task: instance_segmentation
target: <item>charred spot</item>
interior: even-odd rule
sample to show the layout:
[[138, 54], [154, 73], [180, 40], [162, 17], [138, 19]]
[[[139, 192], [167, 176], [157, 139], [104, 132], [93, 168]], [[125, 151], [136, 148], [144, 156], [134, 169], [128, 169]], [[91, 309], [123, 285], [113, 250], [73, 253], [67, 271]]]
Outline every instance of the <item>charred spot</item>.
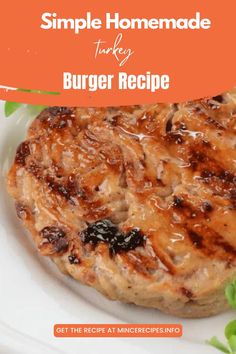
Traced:
[[48, 226], [41, 230], [40, 234], [43, 238], [43, 239], [47, 240], [48, 243], [52, 244], [55, 251], [55, 252], [59, 252], [66, 251], [68, 248], [69, 243], [68, 242], [66, 235], [66, 234], [61, 228], [53, 226]]
[[179, 145], [184, 143], [184, 141], [183, 137], [180, 133], [173, 131], [175, 132], [168, 132], [166, 136], [168, 142], [177, 144]]
[[54, 187], [54, 189], [56, 188], [59, 194], [60, 194], [68, 200], [72, 197], [71, 196], [68, 190], [65, 186], [58, 184], [58, 186], [57, 184], [55, 188], [55, 185], [51, 185], [52, 190]]
[[76, 176], [73, 174], [69, 176], [66, 183], [66, 187], [67, 191], [70, 195], [70, 197], [77, 197], [83, 199], [87, 199], [87, 196], [89, 192], [84, 188], [80, 188], [77, 181]]
[[53, 129], [60, 129], [58, 130], [66, 128], [68, 126], [67, 119], [63, 118], [62, 118], [59, 116], [58, 116], [53, 119], [53, 120], [49, 122], [49, 127]]
[[225, 182], [232, 183], [236, 183], [236, 176], [235, 176], [231, 173], [229, 171], [223, 170], [219, 173], [218, 177], [220, 177], [218, 178]]
[[222, 95], [219, 95], [212, 97], [213, 100], [219, 103], [223, 103], [224, 101], [224, 97]]
[[215, 173], [207, 169], [203, 170], [201, 173], [201, 177], [204, 179], [209, 179], [215, 176]]
[[54, 180], [54, 178], [50, 176], [47, 176], [45, 180], [51, 190], [57, 193], [72, 203], [73, 203], [72, 199], [70, 198], [75, 197], [79, 197], [85, 199], [85, 192], [78, 187], [77, 182], [75, 176], [71, 175], [64, 184], [58, 182]]
[[49, 107], [48, 110], [49, 114], [53, 116], [61, 116], [63, 117], [72, 115], [74, 112], [74, 110], [72, 108], [68, 107], [61, 107], [55, 106], [53, 107]]
[[69, 200], [70, 198], [70, 194], [69, 192], [64, 185], [60, 184], [53, 179], [53, 177], [49, 176], [46, 177], [46, 181], [48, 185], [48, 186], [52, 191], [56, 192], [62, 196], [66, 199]]
[[203, 212], [207, 212], [208, 213], [213, 211], [213, 207], [208, 201], [204, 201], [206, 202], [203, 202], [202, 207]]
[[68, 192], [71, 196], [76, 196], [78, 193], [78, 187], [77, 183], [76, 178], [74, 175], [70, 175], [68, 178], [66, 188]]
[[52, 118], [54, 119], [49, 119], [48, 125], [49, 127], [50, 128], [54, 130], [63, 130], [63, 129], [68, 127], [69, 126], [68, 122], [70, 121], [71, 122], [73, 118], [74, 120], [74, 115], [58, 115], [54, 117]]
[[236, 251], [232, 245], [231, 245], [227, 242], [223, 240], [217, 240], [216, 242], [216, 246], [217, 245], [223, 248], [226, 253], [230, 253], [231, 254], [236, 255]]
[[17, 215], [19, 219], [23, 220], [27, 218], [29, 213], [28, 207], [23, 204], [19, 202], [16, 202], [15, 206]]
[[193, 170], [196, 170], [198, 166], [198, 162], [195, 160], [190, 158], [189, 163], [190, 161], [190, 165]]
[[236, 182], [236, 176], [229, 171], [227, 170], [223, 170], [220, 166], [216, 165], [215, 165], [213, 170], [204, 169], [201, 173], [201, 178], [205, 181], [203, 182], [209, 183], [212, 178], [214, 178], [219, 188], [230, 188], [231, 186], [235, 186]]
[[172, 129], [173, 124], [172, 123], [172, 118], [168, 119], [168, 120], [166, 124], [166, 133], [170, 133]]
[[96, 245], [101, 242], [107, 243], [109, 246], [110, 254], [112, 255], [123, 252], [127, 252], [134, 249], [139, 246], [143, 246], [145, 242], [146, 238], [140, 230], [135, 228], [126, 233], [120, 231], [116, 225], [109, 220], [103, 219], [105, 220], [100, 220], [94, 223], [89, 225], [85, 230], [80, 233], [80, 235], [82, 242], [91, 244]]
[[191, 240], [194, 246], [199, 249], [203, 247], [203, 237], [195, 232], [191, 230], [189, 230], [188, 233]]
[[188, 289], [184, 287], [181, 287], [180, 289], [183, 295], [190, 299], [193, 297], [193, 293]]
[[218, 259], [223, 259], [227, 261], [231, 260], [235, 260], [236, 252], [235, 248], [229, 243], [225, 240], [224, 236], [221, 235], [217, 232], [209, 227], [202, 225], [201, 227], [199, 224], [200, 230], [197, 232], [189, 228], [188, 233], [190, 239], [195, 247], [201, 252], [209, 257], [209, 256], [213, 256]]
[[81, 263], [79, 258], [78, 257], [74, 255], [69, 255], [71, 256], [68, 256], [69, 263], [72, 265], [79, 264]]
[[25, 166], [26, 162], [26, 158], [30, 155], [30, 143], [28, 141], [24, 141], [26, 142], [21, 143], [18, 148], [16, 153], [15, 162], [20, 165]]
[[111, 254], [115, 254], [120, 252], [133, 250], [138, 247], [144, 245], [145, 239], [144, 235], [143, 234], [140, 230], [135, 228], [125, 234], [124, 233], [120, 234], [120, 232], [111, 244], [110, 248]]
[[37, 119], [38, 119], [43, 123], [47, 123], [51, 129], [62, 129], [68, 126], [67, 120], [72, 118], [75, 117], [75, 110], [74, 108], [66, 107], [58, 107], [54, 106], [56, 107], [50, 107], [46, 109], [39, 115]]
[[199, 151], [195, 151], [195, 153], [194, 151], [192, 155], [193, 157], [193, 158], [199, 162], [205, 162], [206, 158], [206, 156], [203, 152]]
[[66, 233], [60, 228], [53, 226], [47, 226], [49, 227], [45, 227], [42, 231], [41, 229], [40, 235], [41, 234], [43, 238], [45, 238], [51, 243], [52, 243], [60, 238], [62, 238], [66, 236]]
[[52, 127], [55, 128], [62, 129], [68, 126], [67, 121], [68, 120], [60, 120], [54, 124], [53, 125]]
[[185, 199], [177, 196], [174, 196], [172, 205], [178, 213], [183, 215], [186, 219], [193, 219], [198, 217], [201, 216], [200, 211], [193, 208], [193, 207], [187, 198], [185, 196]]
[[101, 220], [89, 225], [87, 229], [81, 232], [80, 235], [81, 238], [84, 243], [90, 243], [96, 245], [99, 241], [108, 242], [114, 238], [118, 231], [118, 229], [116, 225], [115, 225], [109, 220], [103, 219], [105, 220]]
[[173, 201], [173, 206], [176, 208], [183, 208], [184, 206], [184, 199], [177, 196], [174, 196]]
[[122, 116], [120, 115], [117, 115], [110, 117], [107, 119], [112, 126], [117, 126], [118, 123], [120, 118], [122, 118]]
[[53, 243], [55, 244], [53, 244], [55, 252], [59, 253], [57, 252], [67, 251], [68, 247], [69, 243], [68, 245], [68, 240], [65, 238], [61, 238], [57, 241]]
[[198, 104], [196, 102], [196, 105], [194, 105], [192, 111], [195, 113], [202, 113], [202, 107]]
[[199, 163], [203, 163], [208, 159], [206, 155], [203, 152], [199, 151], [192, 151], [192, 152], [191, 156], [189, 160], [191, 167], [195, 170], [199, 164]]

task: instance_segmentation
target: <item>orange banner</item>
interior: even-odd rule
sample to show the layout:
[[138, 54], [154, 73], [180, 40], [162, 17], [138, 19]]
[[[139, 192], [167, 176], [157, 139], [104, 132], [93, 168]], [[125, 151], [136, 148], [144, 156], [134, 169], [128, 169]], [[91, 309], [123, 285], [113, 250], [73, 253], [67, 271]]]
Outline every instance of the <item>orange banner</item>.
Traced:
[[[8, 0], [1, 3], [0, 22], [1, 45], [0, 50], [1, 63], [0, 68], [0, 98], [13, 101], [38, 104], [74, 106], [103, 106], [163, 102], [177, 102], [217, 94], [236, 85], [234, 47], [236, 0], [230, 0], [223, 6], [221, 1], [205, 0], [192, 1], [186, 0], [160, 0], [132, 1], [120, 0], [113, 2], [88, 0], [83, 2], [75, 0], [61, 1], [48, 0], [40, 1], [24, 0], [18, 1]], [[32, 90], [35, 92], [13, 91], [14, 87]], [[43, 90], [58, 93], [54, 95], [37, 92]]]
[[120, 324], [79, 324], [56, 324], [54, 327], [54, 336], [57, 337], [182, 337], [182, 324]]

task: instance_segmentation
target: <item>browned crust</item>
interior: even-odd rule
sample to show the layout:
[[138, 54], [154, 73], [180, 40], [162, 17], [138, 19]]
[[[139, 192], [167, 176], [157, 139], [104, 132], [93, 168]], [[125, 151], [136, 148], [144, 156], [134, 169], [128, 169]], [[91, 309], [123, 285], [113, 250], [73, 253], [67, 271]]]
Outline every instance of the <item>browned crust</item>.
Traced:
[[[217, 312], [226, 305], [220, 290], [220, 305], [215, 312], [211, 303], [207, 313], [207, 303], [200, 313], [197, 304], [218, 292], [234, 274], [236, 251], [235, 227], [236, 171], [235, 165], [236, 157], [236, 94], [232, 91], [221, 96], [178, 105], [166, 104], [100, 109], [84, 109], [52, 107], [43, 111], [31, 126], [26, 141], [19, 146], [8, 178], [9, 192], [16, 200], [17, 214], [32, 234], [40, 252], [51, 257], [67, 272], [77, 279], [95, 287], [112, 298], [160, 308], [165, 311], [186, 316], [202, 315]], [[110, 256], [107, 244], [85, 245], [80, 238], [80, 233], [88, 224], [103, 219], [110, 219], [124, 232], [133, 228], [140, 228], [147, 238], [147, 244], [132, 251]], [[113, 268], [121, 284], [122, 294], [107, 275]], [[171, 301], [177, 301], [178, 311], [158, 300], [160, 294]], [[135, 295], [141, 285], [150, 287], [150, 295]], [[54, 228], [52, 237], [43, 234], [43, 228]], [[97, 267], [101, 261], [106, 272], [101, 274]], [[134, 291], [128, 290], [127, 295], [124, 288], [128, 283]], [[199, 284], [193, 284], [199, 276]]]

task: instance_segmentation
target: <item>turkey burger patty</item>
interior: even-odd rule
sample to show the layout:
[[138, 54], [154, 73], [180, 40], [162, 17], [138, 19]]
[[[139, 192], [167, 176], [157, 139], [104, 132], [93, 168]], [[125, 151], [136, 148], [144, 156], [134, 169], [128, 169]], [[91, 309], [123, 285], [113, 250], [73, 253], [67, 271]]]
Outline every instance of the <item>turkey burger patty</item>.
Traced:
[[8, 176], [8, 190], [15, 200], [17, 214], [31, 234], [40, 253], [51, 258], [63, 272], [82, 282], [95, 288], [111, 299], [154, 308], [179, 316], [194, 317], [213, 315], [228, 308], [223, 290], [236, 274], [236, 90], [219, 96], [181, 104], [159, 104], [111, 108], [76, 108], [52, 107], [45, 110], [35, 119], [28, 132], [26, 140], [17, 149], [15, 160]]

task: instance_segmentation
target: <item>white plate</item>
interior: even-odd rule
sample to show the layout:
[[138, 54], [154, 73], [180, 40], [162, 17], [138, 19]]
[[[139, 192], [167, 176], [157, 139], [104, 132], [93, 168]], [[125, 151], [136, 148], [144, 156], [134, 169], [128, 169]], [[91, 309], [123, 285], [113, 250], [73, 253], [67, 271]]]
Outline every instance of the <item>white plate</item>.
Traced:
[[[225, 324], [234, 317], [234, 312], [229, 312], [209, 319], [183, 320], [163, 314], [157, 311], [113, 302], [107, 300], [94, 290], [80, 284], [66, 276], [60, 274], [56, 267], [47, 259], [39, 256], [29, 238], [25, 233], [16, 217], [12, 202], [6, 192], [5, 177], [17, 146], [23, 139], [30, 122], [29, 113], [23, 108], [9, 118], [5, 118], [3, 112], [3, 102], [0, 102], [0, 237], [1, 244], [0, 251], [0, 354], [7, 354], [22, 353], [26, 354], [67, 353], [100, 354], [108, 352], [117, 353], [127, 353], [134, 351], [138, 354], [152, 353], [171, 354], [218, 353], [215, 349], [205, 344], [205, 340], [216, 334], [222, 338]], [[183, 339], [144, 339], [140, 338], [122, 339], [118, 338], [106, 339], [83, 339], [75, 338], [65, 339], [53, 338], [53, 327], [54, 323], [183, 323], [184, 332]]]

